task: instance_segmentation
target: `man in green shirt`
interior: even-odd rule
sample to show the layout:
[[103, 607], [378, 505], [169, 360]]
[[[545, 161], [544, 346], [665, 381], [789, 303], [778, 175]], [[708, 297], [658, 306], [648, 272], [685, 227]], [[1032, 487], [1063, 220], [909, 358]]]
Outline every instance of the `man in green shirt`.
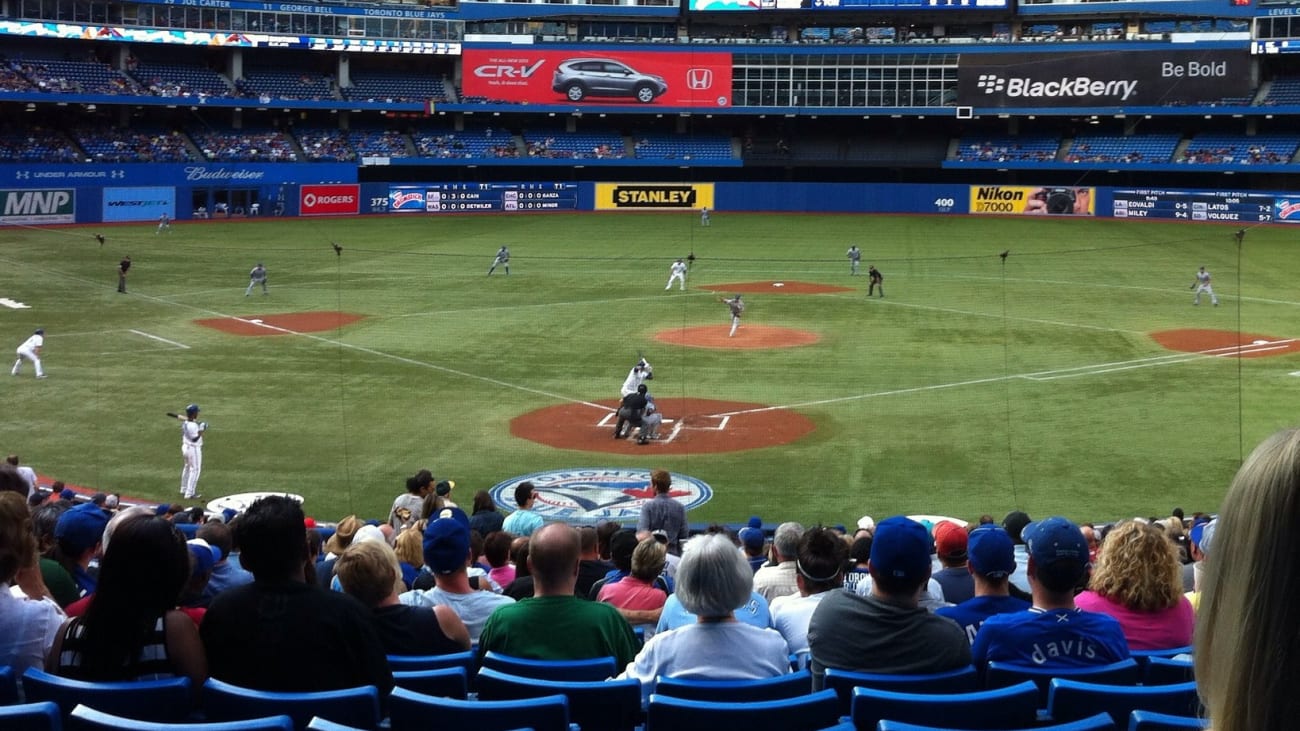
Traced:
[[574, 593], [579, 567], [580, 539], [577, 531], [564, 523], [549, 523], [530, 537], [528, 565], [535, 584], [535, 596], [500, 607], [490, 616], [479, 638], [479, 656], [491, 651], [518, 657], [549, 660], [583, 659], [612, 656], [618, 668], [624, 667], [634, 659], [636, 652], [636, 638], [631, 627], [613, 606], [576, 597]]

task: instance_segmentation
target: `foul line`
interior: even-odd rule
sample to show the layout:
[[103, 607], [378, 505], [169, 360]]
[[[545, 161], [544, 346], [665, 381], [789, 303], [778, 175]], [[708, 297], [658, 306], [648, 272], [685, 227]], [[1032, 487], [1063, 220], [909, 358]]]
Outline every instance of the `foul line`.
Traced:
[[191, 349], [190, 346], [165, 338], [138, 330], [133, 329], [129, 329], [128, 332], [150, 339], [168, 344], [180, 349]]

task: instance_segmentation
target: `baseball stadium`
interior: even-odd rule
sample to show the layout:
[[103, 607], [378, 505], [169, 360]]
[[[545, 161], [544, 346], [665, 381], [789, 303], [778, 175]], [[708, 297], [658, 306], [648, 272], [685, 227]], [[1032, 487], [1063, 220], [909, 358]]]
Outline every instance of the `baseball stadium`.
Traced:
[[1289, 0], [849, 0], [399, 1], [322, 3], [14, 0], [0, 12], [0, 320], [16, 359], [5, 383], [4, 477], [37, 506], [144, 506], [200, 537], [204, 521], [232, 521], [269, 496], [290, 496], [334, 557], [367, 520], [397, 545], [402, 499], [430, 494], [419, 524], [427, 574], [453, 502], [585, 528], [615, 524], [645, 533], [653, 472], [665, 469], [692, 532], [772, 531], [783, 523], [874, 531], [886, 516], [913, 516], [934, 552], [944, 519], [965, 527], [1022, 514], [1106, 526], [1170, 517], [1191, 588], [1190, 515], [1215, 515], [1256, 445], [1296, 423], [1293, 394], [1300, 385], [1300, 253], [1293, 244], [1300, 215], [1300, 3]]

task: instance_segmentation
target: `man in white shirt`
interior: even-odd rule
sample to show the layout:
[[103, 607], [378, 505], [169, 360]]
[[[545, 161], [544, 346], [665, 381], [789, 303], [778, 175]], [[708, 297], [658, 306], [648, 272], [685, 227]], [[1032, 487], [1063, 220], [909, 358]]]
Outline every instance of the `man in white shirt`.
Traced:
[[35, 472], [31, 467], [20, 464], [19, 456], [14, 453], [8, 456], [6, 461], [15, 468], [15, 470], [27, 485], [28, 489], [27, 495], [31, 495], [37, 488], [37, 476]]
[[798, 593], [798, 587], [796, 579], [796, 563], [799, 547], [804, 531], [803, 526], [796, 522], [787, 522], [779, 525], [774, 534], [772, 545], [774, 565], [768, 565], [761, 568], [754, 574], [754, 590], [770, 602], [778, 596], [785, 596]]
[[821, 600], [830, 590], [838, 590], [842, 587], [844, 571], [848, 558], [848, 547], [834, 531], [818, 526], [806, 531], [800, 541], [796, 566], [797, 594], [778, 597], [771, 602], [773, 624], [785, 639], [792, 654], [808, 653], [807, 629], [812, 615]]
[[43, 370], [40, 355], [42, 350], [45, 333], [44, 328], [39, 328], [16, 349], [17, 358], [11, 370], [11, 375], [17, 376], [19, 372], [24, 359], [31, 361], [35, 367], [36, 378], [41, 379], [46, 377]]

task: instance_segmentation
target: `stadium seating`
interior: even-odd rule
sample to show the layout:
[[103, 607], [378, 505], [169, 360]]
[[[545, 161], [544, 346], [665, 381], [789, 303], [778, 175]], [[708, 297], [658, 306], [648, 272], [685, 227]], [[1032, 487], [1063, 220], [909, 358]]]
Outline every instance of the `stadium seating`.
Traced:
[[615, 676], [618, 672], [613, 656], [580, 660], [539, 660], [509, 656], [495, 652], [487, 652], [482, 659], [482, 666], [512, 675], [539, 679], [573, 681], [599, 681]]
[[409, 157], [408, 143], [406, 135], [400, 131], [388, 129], [353, 129], [348, 134], [348, 140], [358, 156]]
[[97, 61], [82, 61], [66, 59], [33, 59], [22, 62], [17, 69], [31, 84], [36, 90], [53, 93], [74, 94], [138, 95], [147, 93], [135, 81], [107, 64]]
[[694, 700], [714, 702], [756, 702], [798, 697], [810, 693], [812, 689], [812, 675], [807, 669], [785, 675], [755, 680], [716, 680], [693, 678], [662, 677], [657, 680], [654, 692], [659, 695]]
[[935, 694], [903, 693], [859, 687], [853, 689], [850, 715], [858, 730], [872, 730], [883, 719], [938, 726], [950, 729], [1009, 729], [1029, 727], [1036, 722], [1038, 707], [1038, 689], [1032, 682], [1026, 682], [1003, 688], [962, 693], [939, 693]]
[[79, 704], [84, 704], [94, 709], [143, 721], [178, 722], [188, 718], [193, 708], [193, 697], [190, 680], [184, 677], [159, 680], [120, 682], [91, 682], [74, 680], [50, 674], [35, 668], [28, 668], [22, 676], [22, 685], [28, 702], [50, 701], [57, 705], [66, 720]]
[[1138, 682], [1141, 672], [1137, 661], [1131, 658], [1115, 663], [1092, 667], [1044, 669], [1032, 666], [990, 661], [985, 674], [986, 685], [991, 688], [1004, 687], [1026, 681], [1034, 682], [1038, 686], [1040, 707], [1045, 708], [1047, 704], [1050, 682], [1054, 678], [1065, 678], [1099, 684], [1118, 685], [1132, 685]]
[[1203, 134], [1195, 137], [1189, 142], [1179, 161], [1192, 164], [1241, 165], [1279, 165], [1291, 162], [1300, 143], [1300, 135], [1290, 134], [1277, 134], [1248, 136], [1242, 135]]
[[1127, 727], [1128, 731], [1190, 731], [1210, 728], [1209, 722], [1205, 719], [1193, 717], [1179, 716], [1147, 711], [1136, 710], [1131, 713]]
[[313, 717], [306, 727], [307, 731], [367, 731], [367, 730], [333, 722], [319, 717]]
[[61, 731], [63, 726], [59, 709], [57, 705], [51, 702], [46, 701], [21, 704], [0, 704], [0, 727], [6, 731]]
[[1195, 681], [1195, 674], [1194, 663], [1190, 660], [1178, 659], [1155, 656], [1148, 658], [1142, 669], [1142, 685], [1162, 685]]
[[217, 97], [230, 97], [236, 94], [224, 77], [212, 70], [201, 66], [141, 60], [135, 68], [128, 72], [150, 93], [156, 96], [188, 98], [204, 96]]
[[687, 135], [635, 134], [634, 157], [649, 160], [725, 160], [734, 158], [731, 139], [721, 135]]
[[77, 143], [86, 153], [88, 160], [95, 162], [186, 162], [194, 159], [182, 133], [172, 130], [144, 127], [123, 128], [98, 126], [94, 127], [80, 127], [72, 130]]
[[326, 100], [334, 98], [331, 80], [322, 75], [308, 71], [266, 67], [245, 68], [244, 77], [236, 82], [237, 88], [243, 93], [253, 97], [286, 100]]
[[468, 675], [465, 667], [448, 668], [424, 670], [393, 671], [393, 678], [396, 686], [426, 695], [465, 699], [468, 693]]
[[473, 650], [463, 652], [440, 655], [420, 655], [416, 656], [388, 655], [388, 661], [392, 671], [434, 670], [459, 667], [469, 670], [476, 665], [476, 656]]
[[[1026, 727], [1021, 731], [1112, 731], [1117, 728], [1111, 718], [1107, 714], [1101, 713], [1085, 719], [1061, 724], [1037, 725]], [[942, 727], [924, 726], [887, 720], [882, 720], [877, 727], [877, 731], [945, 731], [952, 728], [947, 726]]]
[[284, 132], [277, 130], [232, 130], [226, 131], [207, 128], [192, 128], [187, 131], [207, 160], [226, 162], [289, 162], [298, 160], [298, 154], [292, 142]]
[[1300, 77], [1278, 77], [1271, 82], [1268, 92], [1260, 104], [1269, 106], [1278, 105], [1293, 105], [1300, 104]]
[[571, 722], [578, 724], [583, 731], [633, 731], [641, 721], [641, 683], [635, 679], [583, 681], [562, 681], [515, 676], [486, 667], [478, 673], [475, 684], [479, 699], [487, 701], [524, 699], [557, 695], [567, 697]]
[[1002, 163], [1011, 161], [1022, 162], [1050, 162], [1055, 160], [1061, 143], [1059, 137], [1048, 135], [1025, 135], [988, 138], [962, 138], [958, 140], [956, 152], [954, 159], [963, 162], [987, 162]]
[[6, 705], [14, 703], [18, 701], [17, 682], [12, 666], [0, 666], [0, 705]]
[[1149, 659], [1154, 657], [1169, 658], [1174, 658], [1180, 656], [1190, 656], [1194, 654], [1194, 647], [1190, 646], [1185, 646], [1155, 650], [1134, 650], [1130, 653], [1133, 659], [1137, 661], [1140, 667], [1144, 668]]
[[1080, 135], [1075, 137], [1066, 154], [1066, 161], [1077, 163], [1132, 164], [1169, 163], [1181, 137], [1178, 133], [1164, 134], [1128, 135], [1121, 136], [1101, 135]]
[[622, 136], [612, 132], [594, 132], [568, 133], [558, 130], [546, 130], [528, 130], [523, 134], [529, 157], [544, 158], [605, 159], [621, 158], [625, 156], [625, 145]]
[[452, 100], [444, 79], [416, 74], [386, 73], [367, 72], [363, 74], [354, 72], [351, 76], [351, 86], [340, 89], [344, 98], [355, 101], [398, 103], [409, 102], [444, 102]]
[[295, 128], [294, 135], [307, 160], [319, 162], [330, 162], [351, 161], [356, 159], [357, 155], [350, 145], [347, 134], [341, 130], [318, 128], [309, 129]]
[[1117, 724], [1124, 724], [1134, 710], [1152, 711], [1174, 715], [1197, 716], [1200, 708], [1195, 683], [1187, 683], [1146, 687], [1105, 685], [1059, 679], [1051, 680], [1047, 713], [1055, 721], [1069, 721], [1087, 717], [1101, 711], [1107, 712]]
[[98, 711], [83, 705], [78, 705], [72, 712], [69, 731], [275, 731], [295, 731], [295, 726], [289, 717], [283, 715], [225, 722], [174, 723], [144, 722], [131, 718]]
[[81, 162], [83, 157], [72, 141], [59, 131], [39, 126], [25, 127], [0, 127], [0, 162], [59, 162], [64, 163]]
[[313, 692], [276, 692], [255, 690], [232, 685], [209, 677], [202, 689], [202, 706], [205, 717], [215, 720], [245, 720], [278, 715], [288, 715], [292, 720], [295, 728], [302, 729], [315, 716], [364, 729], [373, 729], [379, 724], [380, 718], [378, 690], [371, 685], [340, 690]]
[[563, 694], [517, 700], [499, 701], [466, 701], [426, 696], [399, 687], [394, 689], [389, 700], [391, 731], [426, 731], [434, 718], [441, 729], [471, 729], [475, 731], [508, 731], [525, 727], [540, 731], [569, 731], [569, 711], [567, 698]]
[[834, 691], [824, 690], [819, 692], [793, 698], [756, 702], [716, 703], [683, 699], [655, 694], [650, 696], [645, 731], [715, 731], [722, 728], [734, 728], [749, 731], [812, 731], [833, 725], [839, 720], [838, 704]]
[[862, 673], [832, 668], [826, 670], [824, 676], [824, 687], [835, 690], [841, 702], [841, 712], [846, 715], [850, 712], [853, 687], [864, 687], [907, 693], [960, 693], [980, 690], [980, 679], [973, 665], [955, 670], [929, 674], [902, 675], [873, 673]]

